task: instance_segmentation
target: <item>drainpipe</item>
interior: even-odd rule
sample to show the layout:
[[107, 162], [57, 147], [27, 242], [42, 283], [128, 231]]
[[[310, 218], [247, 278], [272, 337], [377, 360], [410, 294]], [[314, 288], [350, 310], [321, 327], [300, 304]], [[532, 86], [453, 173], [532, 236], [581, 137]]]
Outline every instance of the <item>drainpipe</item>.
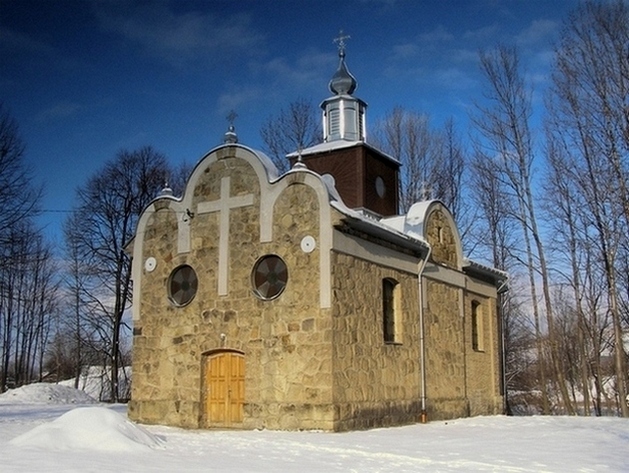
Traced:
[[497, 308], [499, 312], [498, 317], [500, 332], [500, 345], [501, 367], [501, 373], [503, 405], [502, 408], [503, 414], [509, 415], [508, 408], [507, 390], [506, 367], [505, 339], [504, 320], [504, 308], [505, 302], [503, 299], [503, 294], [509, 290], [508, 283], [508, 279], [505, 279], [497, 289]]
[[421, 387], [421, 402], [420, 423], [425, 424], [427, 421], [426, 396], [426, 377], [425, 354], [425, 342], [423, 300], [423, 294], [422, 275], [432, 252], [432, 247], [428, 245], [428, 251], [425, 260], [419, 263], [418, 274], [418, 290], [419, 314], [420, 336], [420, 365]]

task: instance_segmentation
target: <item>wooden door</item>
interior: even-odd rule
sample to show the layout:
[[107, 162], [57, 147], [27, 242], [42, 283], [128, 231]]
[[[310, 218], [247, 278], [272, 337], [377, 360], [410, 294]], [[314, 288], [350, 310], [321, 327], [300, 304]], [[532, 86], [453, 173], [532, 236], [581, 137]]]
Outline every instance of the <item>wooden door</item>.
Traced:
[[228, 426], [241, 423], [243, 419], [244, 391], [244, 355], [237, 352], [220, 352], [208, 356], [205, 365], [206, 388], [205, 403], [206, 422], [208, 426]]

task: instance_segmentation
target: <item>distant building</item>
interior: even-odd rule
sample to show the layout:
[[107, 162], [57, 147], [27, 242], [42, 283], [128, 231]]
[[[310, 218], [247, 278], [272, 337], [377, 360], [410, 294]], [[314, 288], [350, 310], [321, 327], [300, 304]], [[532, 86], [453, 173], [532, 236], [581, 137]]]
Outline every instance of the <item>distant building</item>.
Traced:
[[290, 155], [292, 169], [280, 177], [267, 156], [239, 144], [232, 126], [224, 143], [200, 159], [180, 199], [165, 192], [143, 212], [132, 245], [134, 292], [133, 386], [128, 416], [141, 422], [196, 428], [295, 429], [347, 430], [502, 412], [501, 365], [497, 288], [507, 280], [503, 273], [465, 259], [452, 213], [439, 201], [416, 202], [405, 215], [398, 215], [399, 162], [365, 142], [365, 103], [352, 95], [357, 83], [347, 69], [341, 40], [339, 67], [329, 85], [334, 95], [323, 102], [324, 142]]

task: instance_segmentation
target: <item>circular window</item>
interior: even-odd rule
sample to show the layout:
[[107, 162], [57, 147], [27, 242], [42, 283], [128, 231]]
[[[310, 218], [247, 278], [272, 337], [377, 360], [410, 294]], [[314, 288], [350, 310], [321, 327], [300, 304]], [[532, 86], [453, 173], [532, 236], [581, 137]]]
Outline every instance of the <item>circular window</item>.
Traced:
[[386, 186], [384, 181], [382, 177], [378, 175], [375, 181], [375, 186], [377, 194], [380, 198], [384, 198], [386, 191]]
[[198, 286], [198, 281], [196, 273], [193, 268], [187, 265], [183, 265], [178, 267], [171, 273], [168, 284], [168, 288], [169, 296], [172, 302], [179, 306], [184, 306], [191, 302], [196, 294]]
[[275, 255], [268, 255], [259, 259], [254, 266], [252, 274], [252, 284], [256, 295], [262, 299], [269, 300], [276, 298], [282, 293], [286, 286], [288, 278], [288, 272], [285, 262], [279, 257]]

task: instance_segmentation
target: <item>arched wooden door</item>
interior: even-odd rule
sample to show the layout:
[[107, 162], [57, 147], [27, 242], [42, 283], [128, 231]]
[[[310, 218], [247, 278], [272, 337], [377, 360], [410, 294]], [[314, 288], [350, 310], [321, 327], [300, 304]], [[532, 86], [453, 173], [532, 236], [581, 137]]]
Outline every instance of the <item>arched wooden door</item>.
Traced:
[[207, 427], [227, 427], [242, 423], [244, 402], [245, 364], [244, 354], [234, 351], [221, 351], [211, 353], [205, 356], [204, 368], [204, 419]]

